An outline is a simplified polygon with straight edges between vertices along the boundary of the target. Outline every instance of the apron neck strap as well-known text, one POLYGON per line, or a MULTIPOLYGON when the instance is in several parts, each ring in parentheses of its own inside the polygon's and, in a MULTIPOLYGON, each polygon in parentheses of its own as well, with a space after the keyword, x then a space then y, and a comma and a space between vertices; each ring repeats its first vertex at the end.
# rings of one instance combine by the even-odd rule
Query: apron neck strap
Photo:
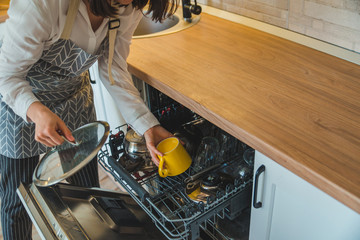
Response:
MULTIPOLYGON (((120 19, 118 18, 110 17, 109 22, 108 37, 109 43, 108 62, 108 73, 110 84, 111 85, 113 85, 115 81, 114 80, 112 74, 112 66, 115 44, 116 37, 118 29, 120 26, 120 19)), ((111 5, 114 6, 115 6, 115 1, 113 0, 111 0, 111 5)))
POLYGON ((111 86, 112 85, 114 84, 114 80, 112 75, 112 71, 111 69, 113 58, 115 45, 116 35, 118 29, 120 25, 120 19, 114 18, 110 18, 109 23, 108 37, 109 41, 109 45, 108 62, 108 74, 111 86))
MULTIPOLYGON (((114 81, 111 68, 113 59, 115 43, 116 35, 118 29, 120 25, 120 20, 117 18, 110 18, 109 21, 109 28, 108 32, 109 44, 108 65, 108 74, 111 86, 112 84, 113 86, 114 82, 114 81)), ((69 39, 72 31, 73 24, 75 20, 81 0, 70 0, 70 5, 69 3, 68 11, 65 24, 63 31, 61 35, 61 39, 69 39)), ((112 1, 112 4, 114 4, 114 1, 112 1)))
POLYGON ((66 18, 66 20, 64 28, 60 38, 63 39, 69 39, 72 31, 73 24, 77 15, 80 3, 81 0, 70 0, 70 1, 66 18))

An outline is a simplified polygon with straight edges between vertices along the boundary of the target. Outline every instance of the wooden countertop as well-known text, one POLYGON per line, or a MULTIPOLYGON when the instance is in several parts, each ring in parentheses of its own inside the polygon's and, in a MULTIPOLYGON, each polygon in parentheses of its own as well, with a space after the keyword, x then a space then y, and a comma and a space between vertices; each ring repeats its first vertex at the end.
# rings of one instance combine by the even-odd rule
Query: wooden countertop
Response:
POLYGON ((7 10, 0 10, 0 23, 5 22, 5 21, 8 17, 7 12, 7 10))
POLYGON ((7 8, 8 10, 9 6, 8 4, 0 4, 0 23, 5 22, 5 21, 8 17, 7 12, 7 8))
POLYGON ((301 45, 254 29, 203 13, 201 20, 198 24, 182 32, 159 37, 133 40, 128 61, 130 70, 133 74, 201 115, 223 129, 271 158, 283 166, 354 210, 360 213, 360 66, 301 45))

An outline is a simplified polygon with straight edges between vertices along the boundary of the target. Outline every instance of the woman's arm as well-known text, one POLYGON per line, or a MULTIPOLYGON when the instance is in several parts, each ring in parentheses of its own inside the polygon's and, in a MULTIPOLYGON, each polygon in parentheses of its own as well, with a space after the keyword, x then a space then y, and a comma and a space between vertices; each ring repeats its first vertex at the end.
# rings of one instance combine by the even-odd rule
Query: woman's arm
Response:
POLYGON ((49 39, 52 28, 51 14, 46 8, 46 1, 38 0, 31 1, 25 0, 12 0, 8 12, 9 18, 6 22, 6 30, 3 43, 0 52, 0 92, 2 99, 15 113, 26 121, 33 121, 36 126, 35 139, 40 142, 48 146, 52 146, 60 144, 64 141, 59 135, 57 131, 61 131, 70 141, 73 140, 70 132, 62 121, 46 107, 40 103, 33 93, 32 88, 26 80, 26 76, 31 67, 39 60, 44 49, 45 42, 49 39))
POLYGON ((108 49, 105 50, 104 54, 100 57, 98 62, 100 78, 106 88, 118 104, 119 109, 127 123, 136 131, 141 135, 151 127, 160 124, 151 113, 141 98, 139 93, 133 83, 130 73, 128 72, 126 60, 129 54, 130 45, 132 36, 135 29, 143 14, 139 10, 135 10, 130 6, 126 8, 125 13, 120 15, 120 27, 117 32, 112 68, 112 75, 115 81, 114 85, 110 85, 108 73, 108 49))
POLYGON ((158 161, 155 154, 162 155, 155 147, 158 142, 167 137, 172 136, 168 131, 160 126, 158 121, 143 102, 138 91, 134 85, 130 74, 127 69, 127 65, 126 60, 129 54, 130 45, 133 34, 143 14, 137 10, 130 15, 129 6, 120 18, 120 27, 117 33, 112 69, 112 74, 115 81, 114 85, 110 85, 108 74, 107 72, 108 68, 108 50, 106 50, 104 55, 99 58, 99 69, 100 77, 104 85, 118 104, 118 106, 126 122, 136 131, 140 134, 145 136, 148 148, 154 162, 157 163, 158 161))
POLYGON ((28 108, 33 102, 38 101, 32 92, 32 88, 25 79, 27 73, 32 66, 40 57, 43 51, 44 43, 49 37, 49 33, 51 30, 48 19, 42 19, 38 11, 32 1, 22 0, 12 0, 8 12, 9 18, 5 24, 5 33, 0 53, 0 93, 4 102, 18 115, 27 121, 26 113, 28 108))

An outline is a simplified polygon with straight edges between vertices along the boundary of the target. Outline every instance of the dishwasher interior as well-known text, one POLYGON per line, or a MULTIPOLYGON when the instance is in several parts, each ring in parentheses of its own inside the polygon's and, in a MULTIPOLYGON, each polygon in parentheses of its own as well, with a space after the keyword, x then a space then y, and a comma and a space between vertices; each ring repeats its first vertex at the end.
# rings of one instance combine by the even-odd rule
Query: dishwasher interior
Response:
POLYGON ((157 167, 151 162, 151 158, 147 153, 137 156, 127 153, 124 141, 125 135, 131 128, 126 125, 118 126, 117 130, 110 133, 109 140, 99 152, 99 161, 102 167, 111 174, 149 216, 160 231, 169 239, 248 239, 249 233, 252 184, 254 153, 253 149, 169 97, 143 82, 136 79, 134 81, 152 112, 164 127, 180 139, 189 153, 193 161, 191 167, 186 171, 178 176, 162 178, 158 176, 157 167))

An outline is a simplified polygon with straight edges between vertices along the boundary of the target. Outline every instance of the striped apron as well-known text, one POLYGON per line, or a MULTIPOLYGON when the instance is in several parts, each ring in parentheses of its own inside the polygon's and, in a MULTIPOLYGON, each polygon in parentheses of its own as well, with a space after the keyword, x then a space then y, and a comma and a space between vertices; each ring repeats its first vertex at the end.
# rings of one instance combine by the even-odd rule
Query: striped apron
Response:
MULTIPOLYGON (((79 4, 80 1, 70 1, 69 12, 61 38, 56 42, 47 50, 45 50, 39 60, 32 66, 27 75, 26 79, 32 87, 35 95, 41 102, 62 119, 71 131, 85 124, 96 120, 93 98, 93 94, 89 79, 88 74, 84 74, 97 59, 99 55, 104 49, 104 42, 99 48, 96 54, 90 54, 79 47, 69 39, 70 37, 72 26, 78 11, 78 5, 76 8, 71 6, 72 2, 79 4), (75 11, 75 15, 69 13, 75 11)), ((35 156, 48 151, 50 149, 35 140, 35 123, 26 123, 22 118, 15 114, 9 106, 0 99, 0 154, 7 157, 17 159, 35 156)))
MULTIPOLYGON (((105 39, 96 54, 90 54, 79 47, 69 39, 78 9, 80 0, 72 0, 69 5, 67 17, 64 29, 60 39, 52 45, 49 49, 44 51, 40 59, 32 66, 25 78, 30 84, 36 97, 46 106, 61 118, 71 131, 85 124, 96 120, 93 98, 93 94, 88 75, 84 73, 97 59, 109 41, 105 39)), ((15 191, 21 182, 29 185, 32 181, 32 174, 38 162, 40 154, 49 151, 47 147, 35 141, 35 124, 26 122, 12 111, 8 105, 0 99, 0 166, 1 176, 0 187, 1 209, 1 221, 4 240, 18 240, 31 239, 32 223, 15 191)), ((91 187, 92 186, 99 187, 96 157, 86 166, 67 180, 70 184, 81 186, 91 187)))

